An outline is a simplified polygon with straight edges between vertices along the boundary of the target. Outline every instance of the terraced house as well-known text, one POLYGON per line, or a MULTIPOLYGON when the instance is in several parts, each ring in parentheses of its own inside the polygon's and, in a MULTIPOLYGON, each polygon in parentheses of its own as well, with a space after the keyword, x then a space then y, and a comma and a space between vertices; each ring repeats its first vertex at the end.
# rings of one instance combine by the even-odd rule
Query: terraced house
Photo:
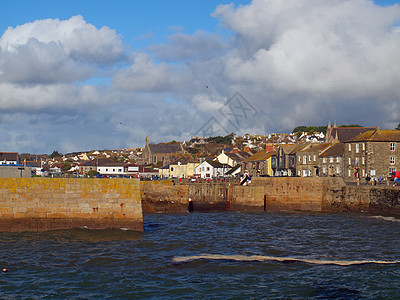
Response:
POLYGON ((331 144, 327 143, 320 144, 316 143, 311 143, 305 145, 299 149, 298 149, 296 153, 297 157, 296 168, 297 176, 304 177, 320 177, 320 168, 319 164, 320 154, 331 146, 331 144))
POLYGON ((285 144, 277 146, 277 150, 272 156, 271 161, 271 165, 273 176, 296 176, 296 152, 307 144, 285 144))
POLYGON ((334 143, 333 145, 324 151, 320 155, 319 163, 320 169, 320 176, 327 177, 331 177, 335 176, 339 177, 343 177, 344 175, 343 171, 344 167, 344 143, 334 143))
POLYGON ((273 152, 268 152, 265 150, 261 150, 263 151, 258 152, 255 154, 246 159, 242 162, 242 170, 247 173, 251 176, 272 176, 273 174, 271 165, 273 152))
POLYGON ((349 140, 344 143, 344 160, 345 178, 353 178, 357 176, 360 178, 364 178, 367 174, 373 177, 387 177, 391 172, 400 170, 400 130, 372 130, 361 134, 349 140))

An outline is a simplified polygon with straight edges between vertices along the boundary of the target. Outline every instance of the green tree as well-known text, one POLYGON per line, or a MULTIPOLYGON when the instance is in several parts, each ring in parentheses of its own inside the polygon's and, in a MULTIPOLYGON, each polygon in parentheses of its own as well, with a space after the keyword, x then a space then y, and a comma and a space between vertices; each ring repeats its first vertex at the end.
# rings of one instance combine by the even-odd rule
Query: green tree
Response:
POLYGON ((204 141, 211 143, 217 143, 229 145, 232 145, 232 141, 234 138, 235 134, 233 133, 230 134, 225 136, 221 136, 211 137, 208 138, 204 141))
POLYGON ((71 167, 71 162, 66 161, 62 166, 61 168, 64 173, 66 173, 71 167))
POLYGON ((312 133, 315 132, 321 132, 325 134, 327 129, 327 126, 298 126, 293 129, 292 133, 294 133, 298 135, 300 134, 300 136, 302 132, 312 133))
POLYGON ((94 170, 91 170, 86 174, 90 177, 95 177, 100 174, 98 171, 94 170))
POLYGON ((396 128, 396 130, 400 130, 400 123, 399 123, 396 128))
POLYGON ((53 151, 51 155, 50 154, 50 158, 60 157, 63 155, 57 151, 53 151))

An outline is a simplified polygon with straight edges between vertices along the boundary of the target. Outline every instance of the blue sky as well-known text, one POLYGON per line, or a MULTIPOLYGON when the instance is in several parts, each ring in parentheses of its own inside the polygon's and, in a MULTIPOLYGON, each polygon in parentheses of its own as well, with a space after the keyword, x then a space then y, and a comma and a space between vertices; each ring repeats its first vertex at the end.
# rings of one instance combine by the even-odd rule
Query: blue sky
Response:
POLYGON ((218 20, 209 16, 215 9, 217 5, 232 3, 236 5, 249 4, 251 0, 223 0, 219 1, 211 0, 197 0, 193 1, 177 0, 162 1, 158 0, 148 0, 144 1, 134 0, 116 0, 112 1, 92 0, 79 1, 75 0, 65 1, 31 1, 8 1, 2 4, 2 17, 0 21, 0 32, 6 30, 8 26, 14 27, 25 23, 48 18, 68 19, 75 15, 82 15, 86 21, 98 27, 107 26, 116 30, 118 34, 122 35, 124 42, 134 48, 143 47, 151 43, 158 43, 164 41, 166 36, 177 30, 181 30, 186 33, 192 33, 199 30, 214 32, 224 29, 218 26, 218 20))
POLYGON ((400 79, 398 50, 400 46, 400 1, 339 0, 333 1, 303 0, 296 1, 264 0, 179 1, 175 0, 121 1, 47 1, 3 1, 0 22, 0 132, 3 138, 0 142, 0 150, 37 153, 65 152, 142 146, 147 135, 152 142, 189 139, 192 135, 207 134, 199 129, 212 127, 215 135, 255 133, 289 132, 298 125, 325 125, 330 120, 342 124, 359 124, 390 129, 396 127, 400 120, 398 104, 400 79), (238 92, 251 109, 252 115, 235 115, 236 124, 228 118, 236 112, 221 113, 237 100, 232 98, 238 92))

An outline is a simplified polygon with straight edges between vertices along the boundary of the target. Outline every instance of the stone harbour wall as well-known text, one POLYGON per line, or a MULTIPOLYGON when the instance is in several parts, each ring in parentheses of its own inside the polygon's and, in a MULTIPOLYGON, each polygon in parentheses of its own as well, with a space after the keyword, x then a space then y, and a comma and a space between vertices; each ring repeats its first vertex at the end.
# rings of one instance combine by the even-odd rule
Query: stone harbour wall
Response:
POLYGON ((37 231, 76 228, 102 229, 109 228, 121 228, 138 231, 143 231, 143 219, 140 195, 139 179, 119 179, 45 178, 1 178, 0 183, 0 231, 37 231))
POLYGON ((342 178, 337 177, 321 178, 275 177, 254 178, 249 186, 242 186, 235 183, 172 183, 171 181, 141 182, 141 188, 144 212, 186 212, 188 208, 188 202, 189 198, 193 200, 194 211, 230 210, 235 211, 291 211, 326 212, 358 212, 392 214, 400 214, 400 187, 386 186, 347 185, 342 178))

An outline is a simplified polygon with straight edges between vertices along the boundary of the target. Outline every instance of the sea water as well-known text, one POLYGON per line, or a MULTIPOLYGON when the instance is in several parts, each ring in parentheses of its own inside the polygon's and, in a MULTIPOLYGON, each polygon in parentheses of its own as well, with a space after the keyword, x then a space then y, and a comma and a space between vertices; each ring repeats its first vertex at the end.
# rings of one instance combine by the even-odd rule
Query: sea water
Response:
POLYGON ((0 299, 37 299, 41 298, 82 299, 266 299, 274 298, 312 299, 400 298, 400 221, 398 218, 360 214, 251 213, 219 212, 213 213, 170 214, 152 214, 144 216, 144 232, 140 233, 123 230, 98 230, 82 229, 36 233, 0 233, 0 268, 8 271, 0 273, 0 299))

